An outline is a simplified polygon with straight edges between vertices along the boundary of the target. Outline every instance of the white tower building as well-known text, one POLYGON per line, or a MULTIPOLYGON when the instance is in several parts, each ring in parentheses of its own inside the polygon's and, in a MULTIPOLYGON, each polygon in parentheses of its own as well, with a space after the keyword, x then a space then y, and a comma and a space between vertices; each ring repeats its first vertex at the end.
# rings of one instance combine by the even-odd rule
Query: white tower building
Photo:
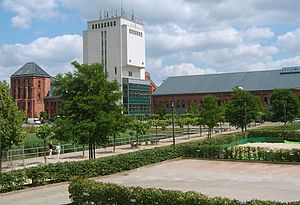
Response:
POLYGON ((89 21, 87 22, 88 28, 83 33, 83 64, 102 63, 108 75, 108 80, 117 80, 122 86, 122 77, 131 77, 139 79, 145 79, 145 38, 144 25, 135 21, 126 19, 122 17, 111 17, 111 18, 89 21))
POLYGON ((102 63, 110 81, 115 80, 121 85, 121 89, 123 93, 123 98, 122 102, 127 109, 124 113, 133 114, 150 114, 150 81, 145 80, 145 33, 143 24, 135 19, 127 19, 121 16, 111 17, 109 19, 107 13, 106 18, 97 20, 88 21, 87 30, 83 31, 83 64, 102 63))

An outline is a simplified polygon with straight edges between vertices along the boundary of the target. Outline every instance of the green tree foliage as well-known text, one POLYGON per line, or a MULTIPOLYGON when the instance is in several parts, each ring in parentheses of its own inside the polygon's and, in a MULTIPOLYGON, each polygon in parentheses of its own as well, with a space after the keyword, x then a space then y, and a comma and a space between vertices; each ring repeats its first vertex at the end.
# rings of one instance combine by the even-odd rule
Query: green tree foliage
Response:
POLYGON ((46 153, 47 148, 46 141, 48 137, 52 134, 52 128, 48 125, 46 124, 42 124, 37 130, 36 135, 38 138, 43 140, 44 148, 44 161, 46 165, 46 153))
POLYGON ((299 111, 299 101, 297 97, 292 91, 288 90, 274 90, 271 97, 271 102, 272 106, 271 110, 273 113, 273 119, 286 122, 287 121, 291 121, 296 117, 298 117, 299 111))
POLYGON ((136 137, 136 142, 135 142, 138 149, 138 147, 140 142, 139 141, 139 136, 146 134, 147 131, 150 127, 148 122, 147 121, 133 120, 132 120, 130 124, 131 133, 135 135, 136 137))
POLYGON ((202 99, 202 105, 200 108, 200 115, 203 120, 203 123, 209 128, 208 137, 211 137, 211 131, 221 120, 221 109, 218 104, 218 99, 214 96, 204 96, 202 99))
POLYGON ((107 75, 103 69, 103 65, 99 64, 86 65, 73 62, 75 68, 74 72, 56 76, 55 81, 57 87, 56 94, 61 98, 61 111, 60 116, 56 121, 57 128, 56 135, 58 138, 63 140, 70 139, 78 143, 85 144, 89 144, 89 158, 95 158, 95 144, 106 144, 115 127, 113 122, 115 121, 116 113, 121 110, 121 106, 119 102, 121 98, 121 94, 118 83, 116 81, 110 82, 107 79, 107 75))
POLYGON ((165 119, 167 114, 168 114, 168 110, 166 105, 164 104, 163 104, 160 109, 160 113, 158 114, 160 114, 160 118, 163 119, 165 119))
POLYGON ((194 115, 190 114, 191 113, 187 113, 183 115, 184 121, 184 125, 187 126, 188 130, 187 129, 188 133, 188 140, 190 137, 190 125, 193 125, 195 120, 194 119, 194 115))
POLYGON ((132 118, 128 115, 122 115, 121 116, 120 111, 117 110, 117 111, 111 114, 115 117, 113 117, 111 123, 113 139, 113 152, 115 152, 116 144, 116 136, 120 134, 120 133, 124 133, 128 128, 130 125, 132 118))
POLYGON ((226 104, 225 109, 225 117, 227 121, 231 123, 231 125, 241 128, 242 128, 242 130, 246 129, 246 125, 252 121, 256 119, 257 116, 259 111, 261 110, 261 106, 260 101, 258 97, 253 95, 250 93, 243 90, 239 88, 235 88, 230 101, 226 104))
POLYGON ((25 117, 24 113, 18 109, 18 108, 11 97, 9 90, 8 85, 5 81, 1 82, 0 83, 0 100, 2 104, 2 110, 0 118, 1 118, 0 129, 0 170, 1 172, 2 164, 2 152, 13 145, 17 145, 20 144, 25 136, 22 126, 22 122, 25 117))

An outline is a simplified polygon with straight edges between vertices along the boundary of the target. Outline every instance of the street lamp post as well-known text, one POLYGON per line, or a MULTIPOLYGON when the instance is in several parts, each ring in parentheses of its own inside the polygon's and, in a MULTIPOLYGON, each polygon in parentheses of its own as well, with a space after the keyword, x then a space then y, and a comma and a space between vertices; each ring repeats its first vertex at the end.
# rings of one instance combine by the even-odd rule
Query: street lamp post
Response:
POLYGON ((286 126, 286 104, 284 104, 284 123, 286 126))
POLYGON ((172 132, 173 140, 173 145, 175 148, 175 136, 174 121, 174 103, 175 102, 171 101, 172 115, 172 128, 173 134, 172 132))
POLYGON ((1 128, 1 122, 2 118, 1 120, 2 112, 2 102, 0 99, 0 173, 2 170, 2 143, 1 128))
POLYGON ((245 101, 244 106, 245 111, 244 109, 245 112, 245 117, 244 115, 245 123, 245 130, 246 132, 247 122, 247 111, 246 107, 247 103, 245 101))

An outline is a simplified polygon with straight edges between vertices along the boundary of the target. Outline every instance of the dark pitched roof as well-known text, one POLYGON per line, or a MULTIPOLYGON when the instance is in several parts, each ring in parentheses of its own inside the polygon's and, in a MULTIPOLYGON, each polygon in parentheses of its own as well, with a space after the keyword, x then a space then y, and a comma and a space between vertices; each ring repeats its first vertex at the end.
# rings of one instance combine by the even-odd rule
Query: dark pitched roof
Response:
POLYGON ((267 70, 265 71, 252 71, 248 72, 226 73, 216 74, 202 75, 184 76, 170 77, 165 80, 157 89, 152 95, 167 95, 182 94, 205 93, 228 92, 232 91, 234 87, 239 86, 243 87, 244 90, 249 91, 263 90, 284 89, 300 89, 300 72, 288 73, 282 73, 282 70, 267 70))
POLYGON ((15 77, 32 76, 50 77, 51 77, 47 72, 43 70, 40 66, 33 62, 29 62, 24 65, 10 77, 15 77))

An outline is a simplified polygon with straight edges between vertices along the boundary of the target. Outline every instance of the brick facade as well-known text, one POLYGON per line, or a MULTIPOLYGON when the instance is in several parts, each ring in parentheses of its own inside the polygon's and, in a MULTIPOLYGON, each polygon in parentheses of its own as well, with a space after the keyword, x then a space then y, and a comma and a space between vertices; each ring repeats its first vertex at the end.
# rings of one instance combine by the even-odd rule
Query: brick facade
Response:
POLYGON ((41 112, 45 111, 44 106, 44 97, 47 95, 51 88, 50 77, 34 76, 27 76, 13 77, 12 75, 11 80, 11 94, 15 102, 21 110, 23 110, 26 114, 28 118, 39 117, 41 112))
MULTIPOLYGON (((202 97, 205 96, 209 95, 216 96, 219 100, 219 105, 223 105, 226 102, 230 100, 232 92, 223 93, 219 92, 221 93, 205 93, 189 94, 167 95, 152 95, 152 97, 151 101, 153 102, 151 105, 151 109, 152 113, 159 113, 162 106, 162 105, 166 105, 168 110, 171 111, 171 102, 173 101, 177 113, 180 114, 187 112, 192 102, 197 106, 200 106, 202 97)), ((252 94, 259 97, 263 105, 269 107, 271 103, 270 100, 273 90, 266 90, 264 91, 251 91, 252 94)), ((296 95, 300 98, 300 90, 292 90, 296 95)))

